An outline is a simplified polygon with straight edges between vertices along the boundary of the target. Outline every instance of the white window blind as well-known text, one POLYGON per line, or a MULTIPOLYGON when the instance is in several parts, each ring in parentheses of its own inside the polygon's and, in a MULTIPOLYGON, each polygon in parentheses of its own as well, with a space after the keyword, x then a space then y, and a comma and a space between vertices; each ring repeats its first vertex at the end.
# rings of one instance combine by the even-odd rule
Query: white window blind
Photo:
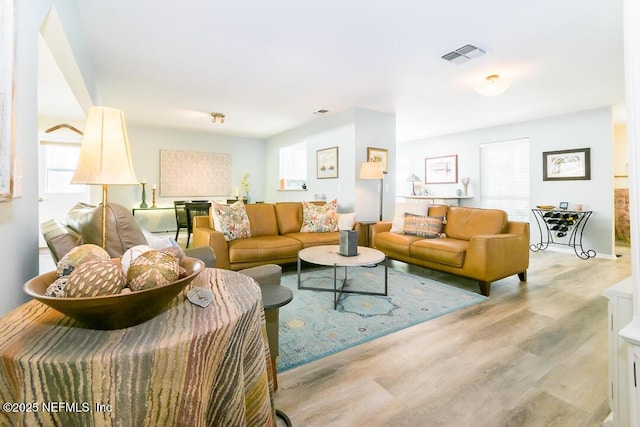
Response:
POLYGON ((510 220, 523 221, 529 221, 529 137, 521 139, 481 144, 480 148, 481 194, 483 207, 499 209, 506 211, 510 220))

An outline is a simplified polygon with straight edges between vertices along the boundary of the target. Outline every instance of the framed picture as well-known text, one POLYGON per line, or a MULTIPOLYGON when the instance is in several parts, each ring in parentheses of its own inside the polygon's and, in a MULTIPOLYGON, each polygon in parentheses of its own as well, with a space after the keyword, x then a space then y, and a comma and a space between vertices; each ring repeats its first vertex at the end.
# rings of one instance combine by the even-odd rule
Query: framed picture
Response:
POLYGON ((568 202, 560 202, 559 204, 559 208, 564 210, 568 209, 568 202))
POLYGON ((317 179, 338 178, 338 146, 319 150, 318 149, 316 154, 317 156, 316 160, 317 160, 317 179))
POLYGON ((457 169, 457 155, 451 155, 447 156, 435 157, 425 159, 425 184, 434 184, 457 183, 458 179, 457 169))
POLYGON ((543 181, 574 180, 590 180, 590 148, 574 149, 557 151, 543 152, 543 181))
POLYGON ((383 166, 383 173, 388 173, 388 150, 379 148, 367 147, 367 162, 381 162, 383 166))

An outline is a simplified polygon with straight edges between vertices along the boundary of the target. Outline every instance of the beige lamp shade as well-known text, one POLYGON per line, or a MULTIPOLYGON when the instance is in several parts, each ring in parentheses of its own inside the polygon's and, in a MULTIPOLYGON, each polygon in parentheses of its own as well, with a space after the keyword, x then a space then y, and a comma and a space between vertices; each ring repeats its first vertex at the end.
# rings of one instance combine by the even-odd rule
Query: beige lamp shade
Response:
POLYGON ((90 107, 83 136, 78 164, 71 183, 81 184, 108 185, 134 185, 138 184, 132 164, 123 110, 107 107, 90 107))
POLYGON ((383 168, 383 164, 380 162, 364 162, 361 166, 359 174, 359 179, 383 179, 384 175, 383 168))

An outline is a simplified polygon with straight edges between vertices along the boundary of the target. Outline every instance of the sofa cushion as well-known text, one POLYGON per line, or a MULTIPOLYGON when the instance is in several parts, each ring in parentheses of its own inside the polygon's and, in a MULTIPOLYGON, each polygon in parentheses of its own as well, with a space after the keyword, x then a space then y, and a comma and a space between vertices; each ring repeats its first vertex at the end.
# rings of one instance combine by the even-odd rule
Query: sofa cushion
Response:
MULTIPOLYGON (((111 257, 120 257, 128 248, 148 243, 141 229, 136 222, 130 210, 120 205, 113 203, 107 204, 106 249, 111 257)), ((82 236, 83 243, 102 245, 102 207, 78 203, 69 212, 66 219, 67 225, 82 236)))
POLYGON ((303 248, 320 245, 335 245, 339 244, 339 232, 337 231, 335 232, 312 233, 306 232, 288 233, 284 236, 290 237, 297 240, 301 243, 303 248))
POLYGON ((285 234, 295 232, 299 232, 302 225, 302 219, 303 211, 301 202, 279 202, 275 204, 275 209, 277 217, 277 222, 280 234, 285 234))
POLYGON ((375 248, 386 253, 390 253, 401 254, 408 257, 410 256, 410 245, 417 241, 424 240, 423 237, 407 235, 388 231, 377 233, 374 238, 374 242, 375 248))
POLYGON ((243 202, 240 200, 228 206, 216 202, 212 202, 211 209, 211 214, 215 230, 222 233, 227 241, 251 237, 251 225, 243 202))
POLYGON ((397 202, 395 205, 394 217, 392 223, 390 232, 397 233, 402 233, 404 224, 404 214, 409 213, 417 215, 426 215, 427 213, 428 203, 425 201, 419 201, 401 202, 397 202))
POLYGON ((254 204, 244 205, 251 225, 251 233, 252 237, 259 236, 278 235, 278 225, 275 208, 274 204, 262 203, 258 203, 254 204))
POLYGON ((469 240, 474 236, 479 235, 497 234, 505 232, 508 220, 506 212, 501 210, 493 209, 470 208, 464 207, 450 207, 447 217, 447 223, 444 230, 447 236, 454 239, 469 240))
POLYGON ((241 239, 230 241, 228 245, 229 259, 230 263, 255 262, 266 261, 291 258, 295 258, 302 245, 298 240, 286 236, 272 235, 265 236, 254 236, 248 239, 241 239))
POLYGON ((411 244, 409 248, 410 256, 415 258, 456 267, 462 267, 464 263, 466 251, 469 243, 467 240, 461 240, 449 238, 441 239, 421 239, 411 244))
POLYGON ((434 238, 447 237, 443 232, 446 219, 445 217, 433 217, 417 215, 405 213, 405 219, 403 229, 403 233, 409 235, 419 236, 427 238, 434 238))
POLYGON ((337 231, 337 199, 334 200, 321 206, 316 205, 312 203, 304 201, 302 202, 303 214, 303 221, 299 232, 332 232, 337 231))
POLYGON ((353 230, 356 221, 357 215, 354 211, 353 213, 338 213, 337 216, 338 230, 353 230))

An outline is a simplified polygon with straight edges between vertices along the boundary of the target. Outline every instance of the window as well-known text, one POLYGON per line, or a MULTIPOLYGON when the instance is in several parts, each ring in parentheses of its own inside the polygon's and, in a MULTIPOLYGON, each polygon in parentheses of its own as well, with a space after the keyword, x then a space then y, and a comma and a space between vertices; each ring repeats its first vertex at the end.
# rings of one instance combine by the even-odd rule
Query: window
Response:
POLYGON ((499 209, 506 211, 510 220, 529 221, 529 137, 515 140, 481 144, 480 149, 481 195, 483 207, 499 209))
POLYGON ((303 142, 279 148, 279 176, 281 184, 281 189, 293 190, 294 189, 302 189, 304 184, 306 187, 307 175, 307 143, 303 142))
POLYGON ((85 185, 72 184, 70 183, 77 165, 80 151, 80 143, 62 143, 42 142, 44 167, 44 189, 46 193, 84 193, 88 190, 85 185))

